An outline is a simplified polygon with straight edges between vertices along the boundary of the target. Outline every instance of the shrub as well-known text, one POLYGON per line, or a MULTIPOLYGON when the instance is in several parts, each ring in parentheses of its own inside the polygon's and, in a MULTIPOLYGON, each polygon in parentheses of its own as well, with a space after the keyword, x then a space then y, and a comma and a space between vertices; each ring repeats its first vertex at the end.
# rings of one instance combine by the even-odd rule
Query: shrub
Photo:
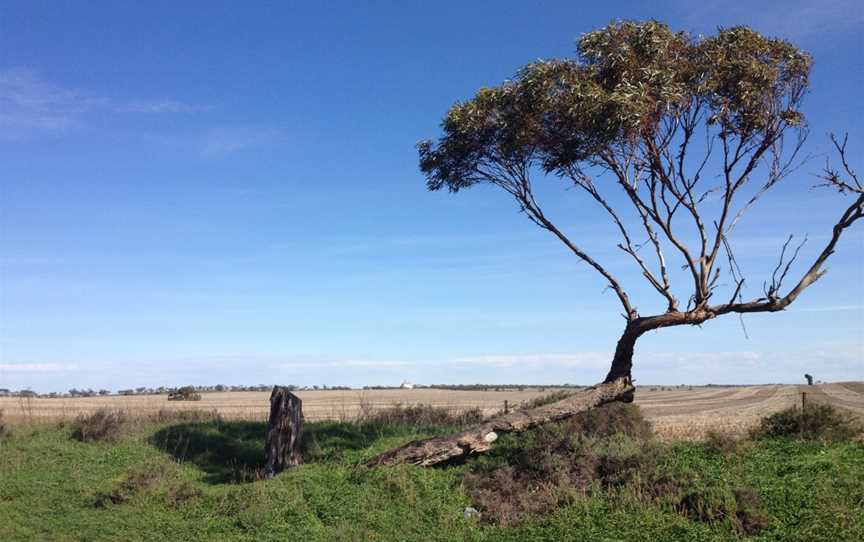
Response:
POLYGON ((584 492, 596 487, 619 486, 628 482, 638 473, 655 462, 653 448, 649 443, 651 427, 634 404, 613 403, 578 415, 562 422, 547 424, 520 435, 506 436, 490 454, 474 463, 463 481, 473 500, 483 512, 483 519, 505 525, 518 522, 531 515, 552 509, 574 492, 584 492))
POLYGON ((202 398, 200 394, 196 392, 194 386, 185 386, 180 388, 169 394, 168 399, 170 401, 198 401, 202 398))
POLYGON ((111 410, 102 408, 90 414, 80 414, 72 424, 72 438, 81 442, 104 441, 112 441, 116 440, 127 421, 127 417, 124 412, 117 410, 111 410))
POLYGON ((717 487, 698 487, 679 494, 677 508, 681 514, 692 520, 710 524, 719 523, 727 523, 732 530, 741 535, 755 535, 770 524, 770 519, 764 511, 760 495, 757 491, 751 488, 742 487, 731 489, 719 486, 717 487))
POLYGON ((864 431, 852 416, 826 404, 810 404, 802 410, 797 407, 791 407, 773 414, 762 419, 760 423, 750 435, 755 438, 782 437, 801 438, 807 440, 819 440, 831 442, 849 441, 864 431))
POLYGON ((10 434, 10 432, 4 420, 4 411, 0 408, 0 441, 5 437, 10 434))
MULTIPOLYGON (((569 501, 601 493, 606 498, 646 502, 677 513, 693 521, 724 524, 739 535, 754 534, 768 524, 758 492, 746 487, 729 487, 722 478, 705 477, 679 463, 681 450, 652 440, 651 428, 634 404, 613 403, 575 416, 565 421, 542 426, 520 435, 506 435, 489 455, 474 462, 463 480, 471 499, 482 512, 484 521, 507 525, 518 523, 534 515, 546 513, 569 501)), ((726 454, 738 451, 737 443, 716 435, 706 447, 716 446, 726 454)))

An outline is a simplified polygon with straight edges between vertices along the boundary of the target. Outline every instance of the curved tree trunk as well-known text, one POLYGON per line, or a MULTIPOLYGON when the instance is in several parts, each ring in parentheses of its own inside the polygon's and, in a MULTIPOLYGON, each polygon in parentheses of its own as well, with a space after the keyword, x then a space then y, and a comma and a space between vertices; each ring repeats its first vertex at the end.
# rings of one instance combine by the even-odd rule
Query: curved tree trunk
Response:
POLYGON ((521 432, 549 422, 565 419, 579 413, 613 401, 632 401, 634 390, 629 378, 621 378, 579 391, 560 401, 528 410, 517 411, 500 415, 455 435, 414 441, 379 455, 367 462, 367 466, 386 466, 400 464, 412 464, 420 466, 431 466, 446 462, 462 459, 471 455, 488 451, 500 433, 521 432))
POLYGON ((623 378, 631 379, 632 360, 634 353, 635 344, 638 339, 645 331, 640 329, 632 324, 629 323, 617 344, 612 363, 604 382, 611 382, 618 379, 623 378))

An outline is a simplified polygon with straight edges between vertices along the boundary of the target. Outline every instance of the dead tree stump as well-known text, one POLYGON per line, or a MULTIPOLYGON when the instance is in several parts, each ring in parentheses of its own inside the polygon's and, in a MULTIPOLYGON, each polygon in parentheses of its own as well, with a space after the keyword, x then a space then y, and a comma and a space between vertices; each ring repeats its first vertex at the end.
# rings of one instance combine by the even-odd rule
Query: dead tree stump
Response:
POLYGON ((301 461, 300 447, 301 443, 303 424, 302 401, 285 386, 274 386, 270 400, 271 406, 265 444, 265 457, 266 469, 268 476, 272 476, 286 469, 299 465, 301 461))

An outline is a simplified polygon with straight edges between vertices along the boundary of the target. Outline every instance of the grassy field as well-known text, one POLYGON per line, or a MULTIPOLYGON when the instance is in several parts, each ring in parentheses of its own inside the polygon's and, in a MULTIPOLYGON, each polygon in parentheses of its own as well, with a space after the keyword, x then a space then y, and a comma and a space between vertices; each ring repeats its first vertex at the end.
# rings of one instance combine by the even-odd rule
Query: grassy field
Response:
MULTIPOLYGON (((763 416, 800 402, 801 392, 806 390, 813 400, 834 404, 864 416, 864 383, 839 383, 807 387, 791 385, 732 387, 671 387, 649 386, 638 388, 635 401, 654 425, 654 432, 663 439, 700 439, 711 431, 742 434, 763 416)), ((192 402, 168 401, 165 395, 121 396, 20 400, 16 398, 0 398, 0 410, 4 411, 6 419, 14 421, 69 420, 81 413, 92 412, 101 408, 122 409, 134 416, 151 417, 157 413, 191 409, 218 412, 223 419, 259 421, 265 420, 269 411, 269 392, 223 392, 203 394, 202 401, 192 402)), ((336 420, 347 421, 362 415, 396 405, 424 404, 456 411, 479 407, 486 416, 502 410, 505 400, 513 407, 547 393, 544 389, 529 388, 522 391, 456 391, 432 389, 341 391, 297 391, 303 401, 305 418, 310 421, 336 420)))
POLYGON ((277 540, 281 541, 386 540, 496 541, 551 540, 593 541, 740 540, 858 541, 864 539, 864 446, 859 442, 800 441, 782 438, 739 441, 713 436, 707 441, 656 442, 635 408, 621 405, 618 414, 581 419, 578 426, 562 424, 519 436, 504 436, 490 455, 456 466, 431 469, 412 467, 366 469, 363 460, 410 439, 453 431, 452 422, 422 424, 368 419, 350 422, 324 421, 307 424, 303 465, 265 481, 261 476, 264 423, 255 421, 212 419, 132 420, 125 423, 115 441, 80 442, 72 438, 74 422, 13 424, 0 439, 0 538, 5 541, 140 540, 277 540), (481 516, 465 515, 466 506, 480 508, 481 516))

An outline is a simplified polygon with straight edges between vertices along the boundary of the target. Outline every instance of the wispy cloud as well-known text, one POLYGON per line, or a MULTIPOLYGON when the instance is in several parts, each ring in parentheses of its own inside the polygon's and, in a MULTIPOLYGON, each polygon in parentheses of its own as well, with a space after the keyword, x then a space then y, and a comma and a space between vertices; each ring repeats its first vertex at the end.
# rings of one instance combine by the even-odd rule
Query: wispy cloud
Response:
POLYGON ((205 133, 199 145, 199 153, 206 158, 219 158, 253 147, 274 143, 282 138, 284 134, 279 130, 270 128, 248 127, 224 127, 213 129, 205 133))
POLYGON ((446 364, 457 365, 483 365, 497 367, 530 366, 552 366, 594 368, 608 366, 612 356, 611 352, 579 352, 567 354, 526 354, 504 355, 488 355, 464 357, 448 360, 446 364))
POLYGON ((680 9, 684 10, 686 20, 700 31, 711 31, 719 25, 748 24, 760 31, 786 38, 794 39, 849 30, 864 25, 864 5, 858 0, 774 0, 759 2, 731 2, 723 0, 708 0, 697 3, 688 1, 679 3, 680 9))
POLYGON ((165 101, 143 102, 132 102, 115 106, 114 111, 121 113, 167 114, 175 114, 194 113, 208 110, 210 108, 194 106, 181 102, 173 100, 163 100, 165 101))
POLYGON ((88 117, 97 113, 122 114, 172 114, 197 112, 203 109, 174 100, 143 101, 125 102, 113 100, 93 92, 61 86, 41 78, 29 70, 0 70, 0 139, 23 139, 39 134, 60 132, 83 125, 88 117))
POLYGON ((855 311, 864 311, 864 305, 856 304, 852 304, 850 305, 838 305, 816 306, 792 307, 789 311, 796 312, 832 312, 855 311))
POLYGON ((79 366, 75 364, 45 363, 5 363, 0 365, 0 371, 4 372, 25 373, 39 373, 58 372, 78 370, 79 366))

